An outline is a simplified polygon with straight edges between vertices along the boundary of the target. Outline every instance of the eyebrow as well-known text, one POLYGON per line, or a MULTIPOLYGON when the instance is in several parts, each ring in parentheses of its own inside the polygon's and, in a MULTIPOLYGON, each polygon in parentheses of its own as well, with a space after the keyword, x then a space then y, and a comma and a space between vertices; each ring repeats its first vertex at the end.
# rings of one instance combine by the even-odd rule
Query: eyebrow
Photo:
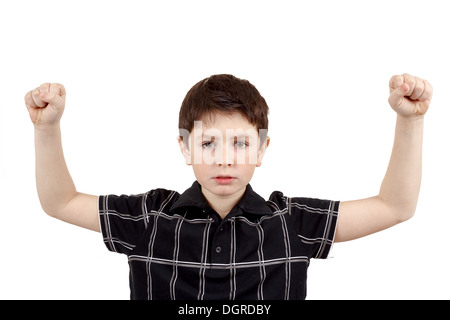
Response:
MULTIPOLYGON (((228 136, 225 133, 225 138, 237 139, 238 140, 245 140, 252 141, 256 138, 258 138, 258 134, 256 131, 255 134, 249 134, 244 132, 242 133, 235 134, 228 136)), ((219 134, 221 135, 218 136, 204 131, 196 134, 195 133, 194 138, 205 140, 216 140, 214 139, 219 138, 224 135, 219 134)))
POLYGON ((247 140, 251 141, 255 139, 254 138, 253 135, 241 134, 237 135, 234 135, 233 138, 239 140, 247 140))
POLYGON ((238 136, 234 136, 233 139, 235 141, 246 141, 250 142, 252 140, 251 137, 250 137, 246 135, 236 135, 238 136))
MULTIPOLYGON (((255 139, 254 138, 253 135, 239 134, 237 135, 233 135, 229 137, 235 140, 247 140, 251 141, 255 139)), ((214 141, 216 138, 216 136, 207 134, 201 134, 202 140, 210 140, 214 141)))
POLYGON ((206 140, 215 141, 215 138, 217 138, 213 135, 202 135, 202 140, 206 140))

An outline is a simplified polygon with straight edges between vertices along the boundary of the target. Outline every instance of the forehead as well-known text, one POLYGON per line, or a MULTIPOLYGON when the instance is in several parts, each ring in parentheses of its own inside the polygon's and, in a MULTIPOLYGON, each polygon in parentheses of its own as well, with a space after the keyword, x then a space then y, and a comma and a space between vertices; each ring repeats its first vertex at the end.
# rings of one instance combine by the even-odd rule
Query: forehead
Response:
POLYGON ((245 131, 254 129, 257 132, 256 126, 250 123, 246 117, 241 114, 237 112, 231 113, 216 112, 211 114, 206 115, 200 118, 194 126, 194 130, 201 130, 203 131, 211 129, 216 129, 221 131, 230 130, 237 130, 241 129, 245 131))

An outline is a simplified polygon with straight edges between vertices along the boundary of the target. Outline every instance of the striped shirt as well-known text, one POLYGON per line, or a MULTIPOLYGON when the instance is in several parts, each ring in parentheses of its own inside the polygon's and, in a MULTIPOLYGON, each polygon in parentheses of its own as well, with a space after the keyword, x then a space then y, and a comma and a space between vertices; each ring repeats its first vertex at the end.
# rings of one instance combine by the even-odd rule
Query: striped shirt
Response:
POLYGON ((200 183, 194 182, 192 186, 183 193, 164 189, 155 189, 139 195, 107 195, 99 197, 99 216, 104 242, 109 250, 127 255, 130 269, 130 279, 131 299, 252 299, 304 299, 306 294, 307 269, 311 258, 326 258, 332 246, 337 222, 339 202, 309 198, 287 197, 278 191, 273 192, 267 202, 248 185, 242 198, 223 220, 211 207, 202 194, 200 183))

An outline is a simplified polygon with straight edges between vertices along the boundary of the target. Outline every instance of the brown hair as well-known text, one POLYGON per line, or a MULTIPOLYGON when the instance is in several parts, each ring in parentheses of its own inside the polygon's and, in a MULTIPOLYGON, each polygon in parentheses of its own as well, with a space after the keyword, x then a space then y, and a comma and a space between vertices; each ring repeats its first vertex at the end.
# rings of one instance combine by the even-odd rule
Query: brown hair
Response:
MULTIPOLYGON (((244 116, 251 124, 255 125, 258 131, 267 133, 268 125, 268 115, 269 109, 265 100, 260 94, 256 87, 247 80, 241 79, 229 74, 221 74, 217 75, 213 75, 200 81, 191 88, 186 95, 182 103, 179 114, 179 122, 178 126, 184 142, 186 138, 182 132, 191 132, 194 126, 194 122, 206 117, 209 118, 218 112, 222 112, 230 114, 234 112, 238 112, 244 116), (262 131, 258 130, 266 129, 262 131)), ((265 133, 264 136, 260 136, 261 144, 265 139, 265 133)))

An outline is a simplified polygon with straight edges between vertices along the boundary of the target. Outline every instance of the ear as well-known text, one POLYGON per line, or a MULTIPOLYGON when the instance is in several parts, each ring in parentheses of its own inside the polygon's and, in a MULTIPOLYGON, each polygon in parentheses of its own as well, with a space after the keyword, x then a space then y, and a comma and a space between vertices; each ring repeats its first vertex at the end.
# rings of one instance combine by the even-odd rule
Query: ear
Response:
POLYGON ((180 149, 187 165, 191 165, 192 163, 191 158, 191 154, 189 149, 187 145, 188 144, 183 141, 183 137, 182 136, 178 136, 177 138, 180 149))
POLYGON ((270 137, 267 136, 265 142, 261 144, 260 148, 258 152, 258 159, 256 167, 258 167, 262 165, 262 160, 265 154, 267 148, 268 148, 270 141, 270 137))

